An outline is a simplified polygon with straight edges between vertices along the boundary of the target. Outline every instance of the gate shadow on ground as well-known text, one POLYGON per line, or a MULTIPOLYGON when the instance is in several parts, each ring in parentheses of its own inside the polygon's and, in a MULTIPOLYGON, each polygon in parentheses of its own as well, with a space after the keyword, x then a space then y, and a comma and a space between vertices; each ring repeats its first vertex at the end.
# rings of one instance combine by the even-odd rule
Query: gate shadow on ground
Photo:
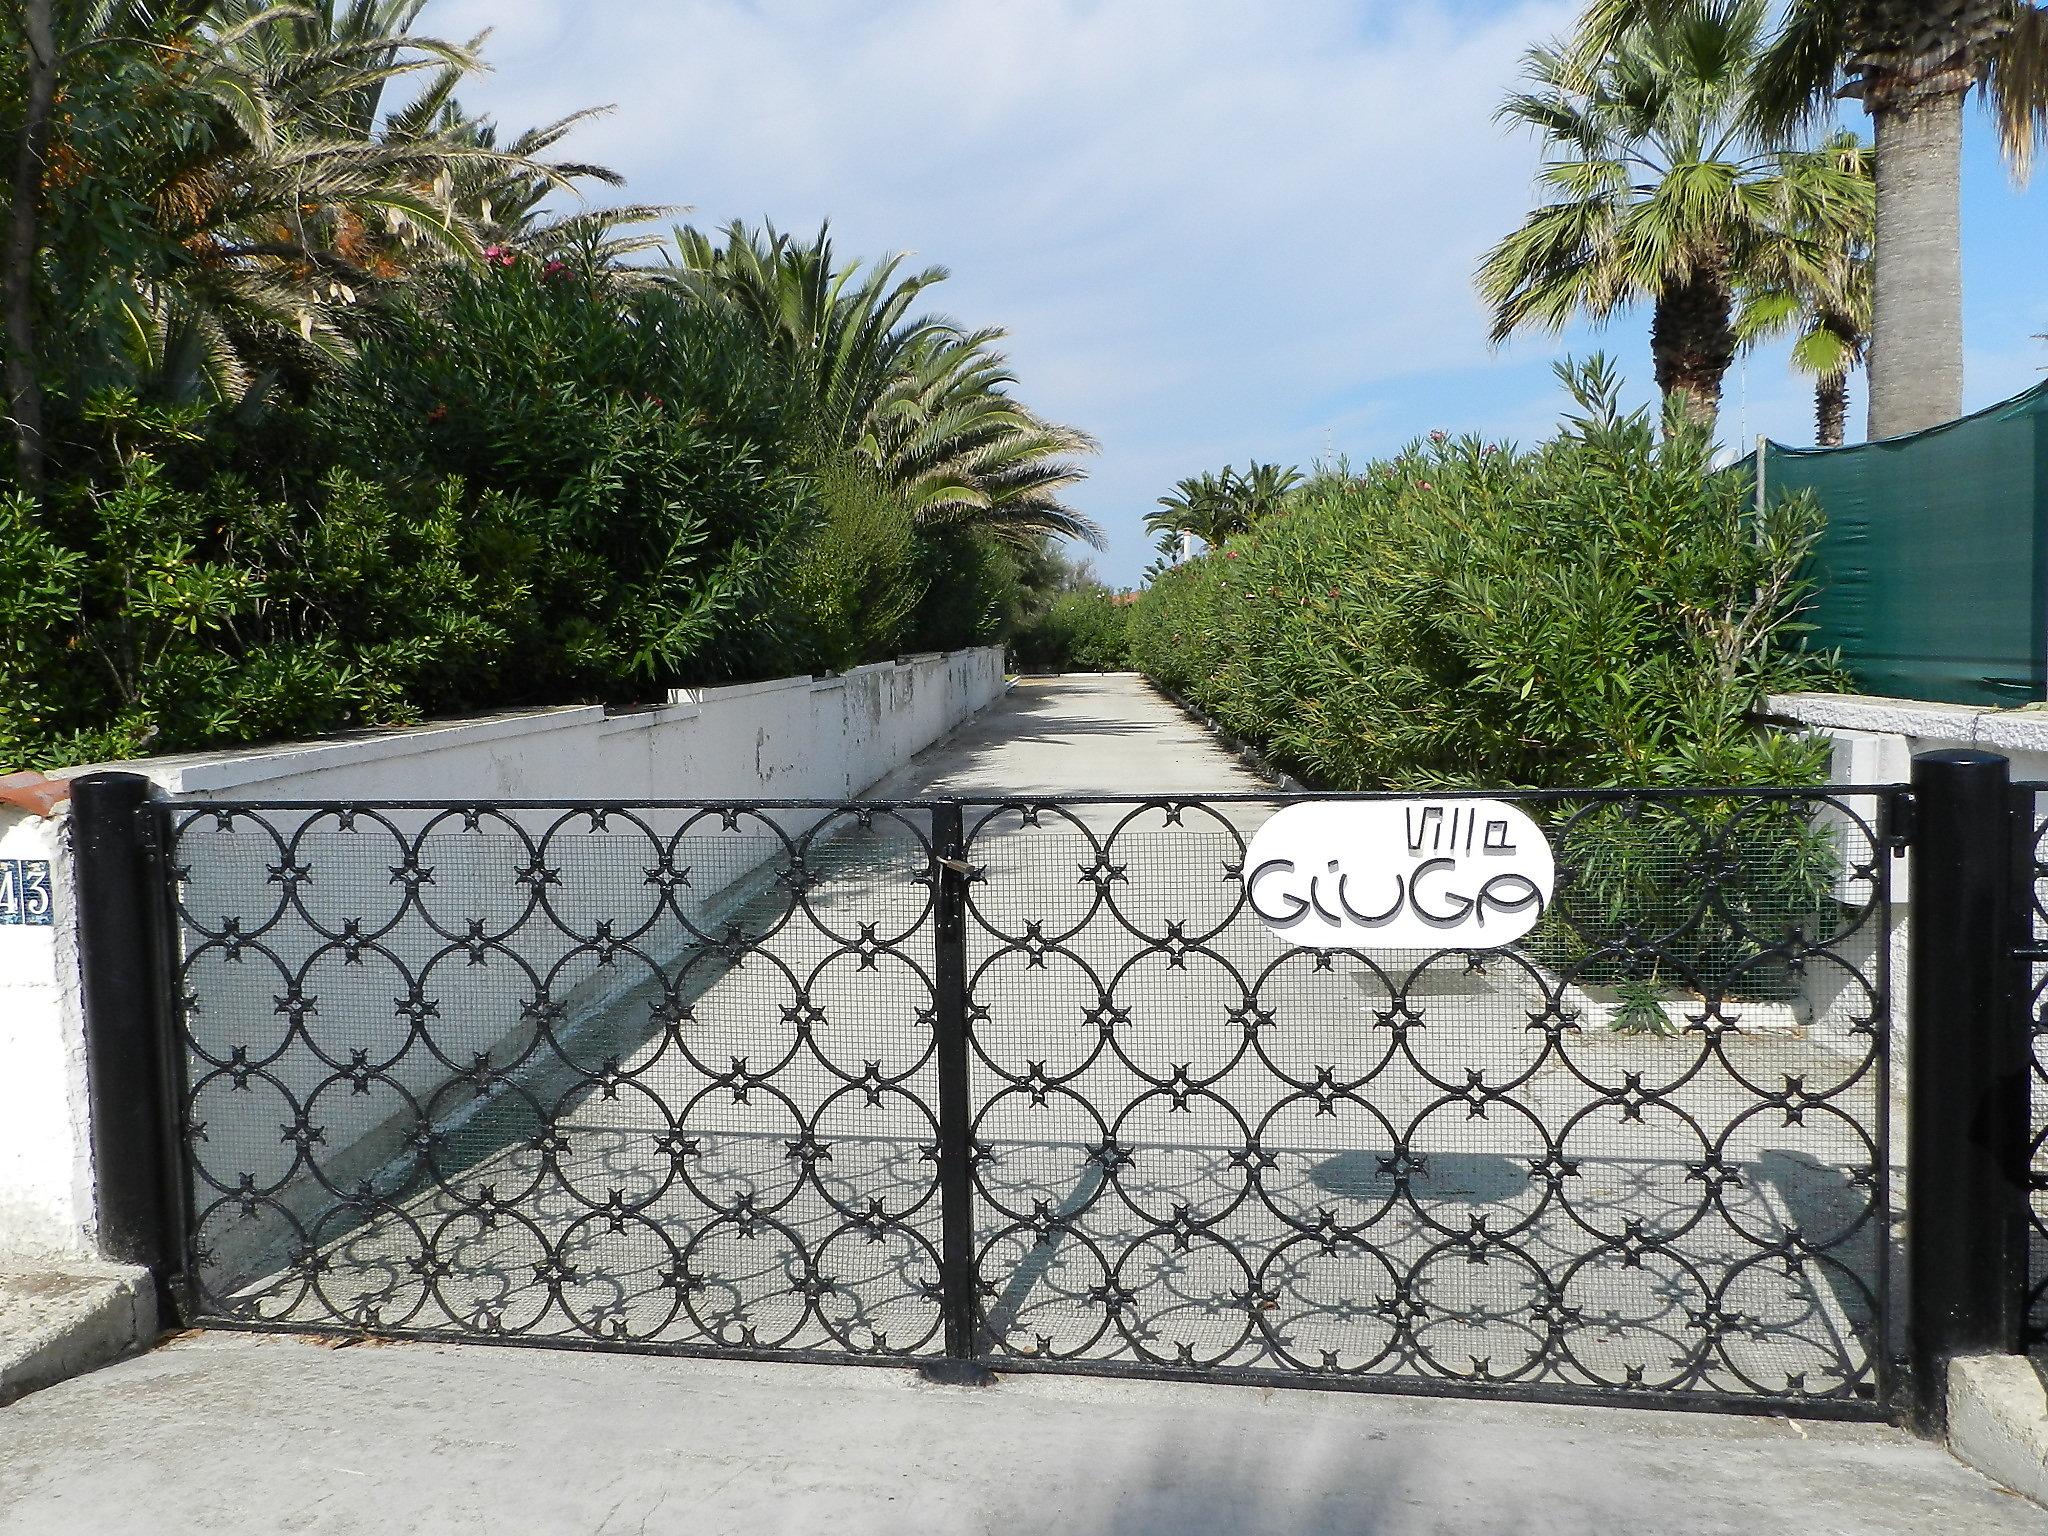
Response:
POLYGON ((1118 1446, 1091 1473, 1086 1483, 1066 1486, 1073 1506, 1063 1511, 1058 1528, 1083 1536, 1316 1536, 1372 1536, 1383 1531, 1416 1529, 1401 1512, 1410 1480, 1408 1458, 1382 1430, 1342 1436, 1331 1434, 1247 1436, 1239 1429, 1190 1433, 1183 1429, 1170 1449, 1155 1443, 1118 1446))
MULTIPOLYGON (((326 1155, 272 1197, 332 1260, 388 1212, 428 1209, 441 1191, 534 1150, 537 1131, 532 1106, 547 1106, 546 1120, 568 1122, 608 1095, 602 1074, 587 1065, 608 1062, 646 1065, 649 1053, 660 1054, 669 1031, 668 1015, 680 1009, 685 1016, 745 964, 758 945, 735 949, 704 938, 658 957, 654 975, 605 999, 557 1031, 553 1047, 539 1047, 489 1087, 427 1119, 408 1113, 374 1127, 326 1155), (418 1152, 429 1141, 434 1147, 431 1171, 418 1152)), ((292 1285, 292 1268, 306 1240, 287 1225, 246 1223, 239 1236, 210 1245, 209 1290, 247 1303, 292 1285)), ((786 922, 803 924, 801 905, 790 911, 786 860, 771 859, 718 894, 697 918, 701 931, 759 933, 786 922)), ((842 830, 829 838, 799 843, 807 858, 828 849, 833 881, 903 880, 901 864, 875 836, 842 830)), ((626 1165, 620 1173, 645 1172, 626 1165)))

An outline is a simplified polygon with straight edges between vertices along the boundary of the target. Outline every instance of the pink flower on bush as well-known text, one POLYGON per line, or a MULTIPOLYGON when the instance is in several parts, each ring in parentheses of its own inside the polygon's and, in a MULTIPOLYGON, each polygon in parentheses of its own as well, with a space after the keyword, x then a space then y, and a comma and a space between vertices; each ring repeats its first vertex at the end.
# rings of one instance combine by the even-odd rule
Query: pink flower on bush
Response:
POLYGON ((517 260, 516 252, 507 247, 496 244, 485 246, 482 255, 486 263, 508 269, 514 266, 517 260))
POLYGON ((1225 551, 1226 558, 1234 560, 1240 558, 1239 550, 1231 549, 1225 551))
POLYGON ((1430 432, 1429 436, 1432 442, 1440 444, 1446 441, 1448 435, 1443 429, 1435 429, 1430 432))
POLYGON ((1418 480, 1416 483, 1419 488, 1425 491, 1433 489, 1432 483, 1425 480, 1418 480))
POLYGON ((558 259, 552 259, 545 264, 543 270, 543 279, 552 282, 567 276, 569 270, 566 263, 558 259))

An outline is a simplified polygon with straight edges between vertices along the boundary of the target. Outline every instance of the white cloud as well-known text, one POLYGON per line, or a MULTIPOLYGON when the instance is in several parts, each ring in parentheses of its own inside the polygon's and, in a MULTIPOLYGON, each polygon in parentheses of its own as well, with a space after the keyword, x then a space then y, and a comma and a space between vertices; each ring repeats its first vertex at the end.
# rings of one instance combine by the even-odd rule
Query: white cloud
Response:
MULTIPOLYGON (((446 36, 496 28, 486 52, 497 68, 469 94, 514 129, 601 101, 619 108, 576 138, 575 151, 627 173, 633 199, 690 204, 700 225, 742 217, 807 231, 829 216, 843 253, 872 255, 903 248, 954 270, 938 304, 969 323, 1007 325, 1023 394, 1036 408, 1094 432, 1105 451, 1076 500, 1112 533, 1104 574, 1131 580, 1147 556, 1139 522, 1152 499, 1183 473, 1246 457, 1310 459, 1323 449, 1376 452, 1437 424, 1528 438, 1551 418, 1547 340, 1491 353, 1469 278, 1481 252, 1526 209, 1535 146, 1504 136, 1490 116, 1526 47, 1568 26, 1576 0, 1487 5, 1465 0, 865 0, 435 0, 425 23, 446 36)), ((1751 361, 1759 429, 1806 441, 1798 381, 1760 387, 1779 360, 1751 361)), ((1620 321, 1610 337, 1570 341, 1612 349, 1642 395, 1649 385, 1643 321, 1620 321)))
POLYGON ((1213 460, 1320 451, 1325 424, 1357 414, 1356 391, 1421 372, 1477 367, 1487 359, 1483 319, 1468 281, 1480 250, 1520 213, 1533 152, 1504 140, 1489 116, 1524 47, 1569 21, 1570 0, 1492 8, 1322 0, 1263 6, 1207 0, 906 0, 885 4, 741 3, 737 0, 443 0, 425 18, 436 32, 465 36, 489 24, 494 72, 469 93, 512 128, 606 100, 619 109, 577 135, 575 150, 627 173, 632 197, 693 205, 696 223, 747 217, 805 230, 830 216, 843 251, 873 254, 904 247, 954 270, 938 303, 967 321, 1007 325, 1024 395, 1041 410, 1094 431, 1106 449, 1079 501, 1113 533, 1106 573, 1129 578, 1145 558, 1137 521, 1166 483, 1213 460))

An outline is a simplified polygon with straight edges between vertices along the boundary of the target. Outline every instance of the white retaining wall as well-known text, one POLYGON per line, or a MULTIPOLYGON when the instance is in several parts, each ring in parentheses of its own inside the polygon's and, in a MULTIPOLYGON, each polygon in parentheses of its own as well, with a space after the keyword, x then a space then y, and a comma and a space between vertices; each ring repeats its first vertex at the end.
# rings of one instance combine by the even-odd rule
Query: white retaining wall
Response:
POLYGON ((0 858, 48 861, 58 895, 51 926, 0 925, 0 1259, 15 1253, 92 1257, 93 1184, 83 1031, 80 1025, 74 906, 67 898, 71 885, 64 817, 43 818, 0 805, 0 858))
MULTIPOLYGON (((147 774, 163 791, 186 800, 476 800, 853 799, 996 698, 1003 689, 1002 651, 984 648, 867 666, 843 675, 676 691, 664 706, 612 717, 595 705, 555 708, 244 751, 197 754, 106 766, 147 774)), ((18 1255, 83 1256, 94 1252, 93 1179, 65 806, 47 819, 0 804, 0 858, 49 859, 56 885, 56 922, 46 927, 0 926, 0 1262, 18 1255)))
MULTIPOLYGON (((1816 693, 1772 696, 1767 703, 1771 715, 1800 724, 1809 734, 1829 739, 1832 749, 1831 782, 1844 786, 1898 785, 1910 781, 1913 757, 1924 752, 1962 747, 1998 753, 2009 758, 2013 780, 2048 780, 2048 714, 2038 710, 1999 710, 1978 706, 1866 696, 1816 693)), ((1892 924, 1887 939, 1890 953, 1894 1058, 1903 1063, 1908 1020, 1907 1012, 1912 855, 1905 853, 1892 861, 1892 924)))

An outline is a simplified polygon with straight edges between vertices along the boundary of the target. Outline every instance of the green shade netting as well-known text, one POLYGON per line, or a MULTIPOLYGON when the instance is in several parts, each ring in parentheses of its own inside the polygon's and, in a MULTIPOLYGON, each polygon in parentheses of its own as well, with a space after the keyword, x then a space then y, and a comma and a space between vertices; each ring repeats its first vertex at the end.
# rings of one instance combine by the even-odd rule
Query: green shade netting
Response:
POLYGON ((2048 588, 2048 381, 2004 402, 1922 433, 1837 449, 1792 449, 1766 441, 1760 448, 1765 495, 1812 491, 1828 517, 1811 573, 1818 583, 1809 645, 1838 650, 1864 692, 1903 698, 2008 706, 2043 698, 2048 588))

